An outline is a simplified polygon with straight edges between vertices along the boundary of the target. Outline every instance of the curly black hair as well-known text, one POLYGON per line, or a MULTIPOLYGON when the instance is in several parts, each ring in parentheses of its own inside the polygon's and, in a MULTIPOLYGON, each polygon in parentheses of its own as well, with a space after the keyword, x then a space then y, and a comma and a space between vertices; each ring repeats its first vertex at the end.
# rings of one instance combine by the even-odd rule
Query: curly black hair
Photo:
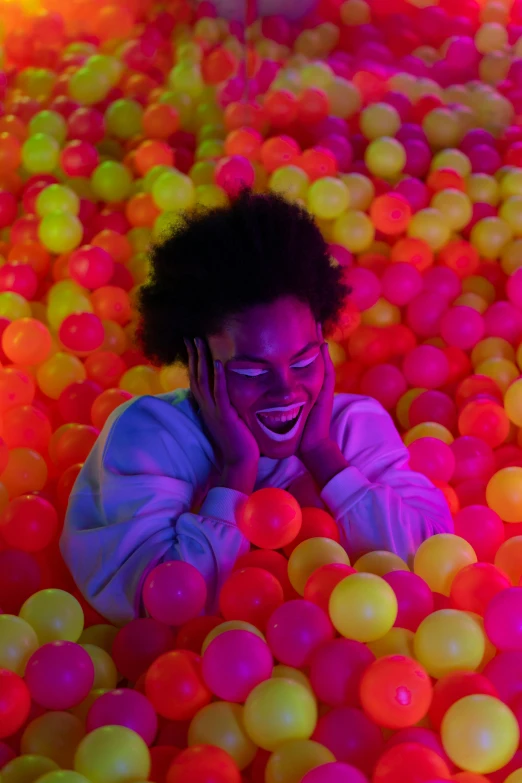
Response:
POLYGON ((275 194, 254 194, 246 189, 228 206, 209 209, 198 209, 182 216, 172 232, 151 250, 151 270, 149 278, 139 289, 137 299, 138 317, 137 338, 146 357, 156 365, 187 364, 187 354, 183 337, 204 337, 219 332, 230 317, 258 304, 268 304, 283 296, 293 296, 307 304, 326 334, 337 323, 349 291, 343 280, 342 269, 332 263, 327 244, 312 217, 304 208, 275 194))

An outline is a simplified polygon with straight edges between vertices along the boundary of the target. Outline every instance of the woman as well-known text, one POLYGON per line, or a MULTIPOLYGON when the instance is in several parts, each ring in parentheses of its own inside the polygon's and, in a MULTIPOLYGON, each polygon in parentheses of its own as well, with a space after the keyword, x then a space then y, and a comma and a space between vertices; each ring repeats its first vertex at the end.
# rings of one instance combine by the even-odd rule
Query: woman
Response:
POLYGON ((375 400, 348 394, 334 395, 334 371, 324 338, 341 314, 347 295, 340 268, 332 265, 323 236, 305 210, 274 195, 253 195, 245 191, 231 206, 186 216, 169 238, 153 250, 151 279, 139 290, 140 338, 145 353, 158 364, 186 363, 189 367, 190 389, 136 398, 119 407, 108 419, 72 490, 61 543, 63 556, 85 598, 103 615, 119 625, 143 613, 140 590, 147 573, 161 561, 181 559, 194 564, 206 578, 209 598, 208 610, 213 612, 222 583, 249 545, 236 525, 238 509, 252 491, 268 486, 286 488, 303 504, 325 507, 338 522, 342 546, 353 556, 374 549, 388 549, 408 559, 424 539, 436 533, 452 532, 452 521, 443 495, 423 476, 408 469, 408 453, 389 416, 375 400))

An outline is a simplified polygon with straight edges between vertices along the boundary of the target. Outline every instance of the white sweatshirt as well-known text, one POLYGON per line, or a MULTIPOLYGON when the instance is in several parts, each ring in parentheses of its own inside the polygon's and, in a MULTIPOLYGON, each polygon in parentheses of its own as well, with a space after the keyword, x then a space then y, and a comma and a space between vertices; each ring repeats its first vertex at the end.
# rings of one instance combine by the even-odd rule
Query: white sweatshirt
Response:
MULTIPOLYGON (((215 612, 220 588, 231 571, 238 556, 249 550, 249 544, 236 525, 236 510, 247 497, 241 492, 219 486, 222 468, 187 389, 164 394, 134 398, 116 409, 106 422, 73 487, 60 543, 62 553, 77 585, 89 603, 107 619, 119 625, 144 614, 141 598, 142 581, 154 566, 167 560, 183 560, 194 565, 204 576, 208 590, 208 612, 215 612)), ((453 532, 452 520, 444 496, 424 476, 408 468, 408 453, 389 415, 374 399, 342 393, 335 397, 330 431, 350 465, 325 485, 318 498, 311 476, 296 455, 279 461, 261 456, 255 488, 278 487, 290 490, 302 505, 322 505, 338 522, 341 544, 352 557, 377 548, 392 551, 408 561, 422 541, 434 534, 453 532)))

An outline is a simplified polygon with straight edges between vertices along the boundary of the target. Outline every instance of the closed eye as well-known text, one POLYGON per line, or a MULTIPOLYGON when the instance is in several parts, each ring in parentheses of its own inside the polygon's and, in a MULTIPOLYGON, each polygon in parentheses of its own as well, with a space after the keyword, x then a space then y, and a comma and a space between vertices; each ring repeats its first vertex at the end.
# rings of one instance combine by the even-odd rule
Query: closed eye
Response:
POLYGON ((247 369, 231 368, 231 372, 233 372, 243 376, 250 377, 258 377, 267 373, 267 370, 255 369, 247 369))
POLYGON ((305 359, 299 362, 292 365, 293 368, 301 369, 310 366, 317 358, 319 354, 319 352, 313 356, 313 357, 305 359))

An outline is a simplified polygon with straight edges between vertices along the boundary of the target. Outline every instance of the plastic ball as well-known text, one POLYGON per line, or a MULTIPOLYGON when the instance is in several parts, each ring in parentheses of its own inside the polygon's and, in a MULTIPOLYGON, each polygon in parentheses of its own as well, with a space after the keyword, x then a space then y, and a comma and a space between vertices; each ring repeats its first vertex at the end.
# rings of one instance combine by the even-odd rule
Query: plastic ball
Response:
POLYGON ((67 641, 56 641, 45 644, 33 653, 26 666, 25 679, 31 693, 32 699, 43 707, 53 710, 66 710, 77 705, 85 698, 92 688, 94 680, 94 667, 88 654, 80 645, 67 641))
POLYGON ((397 599, 398 609, 395 626, 399 628, 404 628, 411 631, 416 631, 419 625, 427 616, 433 612, 434 606, 433 594, 426 582, 417 575, 407 571, 393 571, 383 576, 383 578, 393 590, 397 599))
POLYGON ((417 724, 427 713, 432 699, 432 686, 430 678, 422 667, 410 658, 398 655, 381 658, 373 663, 363 672, 360 685, 360 695, 362 706, 367 715, 380 726, 397 729, 417 724))
POLYGON ((46 325, 33 318, 22 318, 10 323, 2 333, 2 348, 6 355, 12 362, 23 365, 34 365, 46 360, 52 349, 52 337, 46 325))
POLYGON ((267 627, 267 641, 276 659, 282 663, 299 668, 307 664, 315 649, 320 645, 333 638, 333 629, 326 614, 314 603, 304 600, 296 600, 286 602, 276 609, 270 618, 267 627))
POLYGON ((414 557, 414 573, 421 577, 429 586, 432 590, 445 595, 449 595, 454 577, 461 569, 470 564, 477 562, 476 554, 468 542, 458 536, 447 534, 438 534, 428 539, 421 544, 414 557))
POLYGON ((393 625, 396 619, 398 609, 397 600, 391 587, 380 577, 373 574, 359 573, 347 577, 334 588, 330 597, 329 606, 330 617, 336 629, 346 638, 364 642, 369 642, 380 638, 386 634, 393 625), (351 611, 346 611, 349 606, 351 611))
POLYGON ((395 179, 402 171, 406 163, 406 153, 402 144, 394 139, 384 136, 374 140, 368 145, 365 154, 365 161, 369 170, 373 175, 387 179, 395 179))
POLYGON ((402 195, 386 194, 376 197, 372 203, 370 210, 370 215, 377 230, 388 236, 393 236, 402 234, 407 228, 411 218, 412 211, 409 203, 402 195))
MULTIPOLYGON (((22 754, 39 755, 49 758, 64 769, 72 767, 77 746, 85 734, 85 729, 81 720, 75 715, 60 711, 43 714, 31 721, 25 729, 20 742, 20 749, 22 754)), ((79 783, 84 783, 80 779, 79 783)))
POLYGON ((32 174, 49 173, 54 171, 58 164, 60 149, 59 143, 53 137, 43 133, 36 133, 28 138, 24 143, 21 150, 23 164, 27 171, 32 174))
POLYGON ((337 760, 354 766, 369 776, 375 764, 375 759, 380 756, 383 746, 382 730, 366 716, 362 710, 351 707, 338 707, 332 709, 320 716, 313 737, 316 741, 321 743, 331 751, 337 760))
POLYGON ((366 777, 356 768, 351 765, 345 764, 341 762, 331 762, 316 767, 309 771, 302 779, 302 783, 367 783, 366 777))
POLYGON ((301 527, 302 515, 299 505, 291 495, 284 490, 275 488, 265 488, 257 491, 251 495, 240 511, 238 522, 239 528, 250 542, 261 548, 274 549, 283 548, 292 542, 299 533, 301 527))
POLYGON ((115 725, 124 726, 137 733, 147 745, 151 745, 155 739, 158 727, 158 721, 155 713, 149 701, 138 690, 123 689, 111 690, 99 696, 92 705, 88 712, 86 724, 87 731, 90 732, 103 726, 111 726, 115 725))
POLYGON ((498 514, 503 521, 508 522, 519 522, 522 518, 522 468, 516 467, 510 467, 498 470, 490 480, 487 486, 486 493, 488 505, 498 514))
POLYGON ((127 679, 134 683, 143 674, 156 659, 173 648, 175 636, 171 628, 151 618, 139 618, 132 621, 120 629, 115 637, 111 652, 119 672, 127 679))
POLYGON ((310 681, 314 691, 319 699, 330 707, 347 706, 360 706, 359 689, 361 678, 365 670, 375 659, 374 654, 362 643, 352 640, 340 638, 331 640, 323 643, 313 652, 310 661, 310 681))
POLYGON ((224 583, 220 593, 219 602, 221 613, 226 620, 243 620, 251 623, 263 631, 270 615, 283 601, 284 596, 281 584, 276 577, 264 569, 253 567, 249 567, 233 572, 224 583))
POLYGON ((31 705, 31 696, 28 688, 25 682, 18 674, 6 669, 0 669, 0 692, 2 708, 0 714, 0 738, 9 737, 20 729, 28 717, 31 705))
POLYGON ((308 207, 311 213, 324 220, 331 220, 337 218, 348 209, 350 202, 350 198, 348 189, 342 181, 331 177, 325 177, 315 181, 310 187, 308 191, 308 207))
POLYGON ((160 655, 148 668, 145 679, 145 691, 147 697, 158 714, 171 720, 186 720, 192 718, 200 708, 209 703, 211 699, 211 693, 203 681, 201 670, 201 662, 199 656, 187 651, 172 651, 160 655))
POLYGON ((244 702, 248 695, 256 685, 270 677, 273 669, 273 659, 269 648, 266 643, 255 634, 241 630, 230 630, 219 634, 205 649, 202 661, 202 672, 205 682, 215 695, 224 700, 234 702, 244 702))
POLYGON ((123 783, 130 780, 147 780, 150 772, 150 756, 147 746, 143 740, 137 733, 126 727, 113 725, 100 727, 88 733, 80 743, 76 752, 74 762, 75 771, 83 775, 93 783, 123 783))
POLYGON ((58 530, 58 516, 56 510, 45 498, 34 495, 23 495, 11 500, 3 514, 0 526, 3 539, 8 546, 25 551, 36 552, 43 550, 53 541, 58 530))
POLYGON ((40 192, 36 200, 36 210, 40 218, 56 212, 65 212, 77 216, 80 208, 80 200, 74 191, 67 187, 56 184, 51 184, 40 192))
POLYGON ((322 566, 332 564, 350 565, 349 558, 345 551, 337 542, 327 538, 311 538, 299 544, 290 555, 288 567, 288 576, 293 587, 300 595, 304 595, 306 584, 314 572, 322 566))
POLYGON ((485 637, 479 624, 469 615, 463 612, 451 609, 442 609, 425 618, 421 623, 416 631, 414 643, 415 657, 424 667, 431 676, 438 678, 455 671, 475 671, 481 663, 485 652, 485 637))
POLYGON ((248 159, 238 155, 235 155, 220 161, 216 167, 215 174, 215 183, 225 191, 229 197, 233 198, 237 196, 243 189, 252 187, 255 179, 255 171, 251 163, 248 159))
POLYGON ((267 783, 289 783, 296 778, 300 780, 311 770, 327 763, 333 763, 335 759, 334 755, 323 745, 312 740, 293 740, 285 743, 274 751, 268 761, 265 773, 267 783))
POLYGON ((522 588, 510 586, 506 576, 505 580, 508 584, 504 584, 504 589, 497 592, 491 599, 487 605, 484 616, 484 628, 489 639, 496 648, 501 651, 522 649, 520 623, 520 604, 522 592, 522 588))
POLYGON ((442 721, 441 734, 444 747, 450 758, 461 768, 472 772, 488 774, 501 768, 512 758, 518 746, 519 738, 519 728, 515 717, 509 708, 498 699, 488 695, 477 694, 464 697, 449 708, 442 721))
POLYGON ((191 721, 188 732, 188 741, 189 747, 200 745, 210 745, 220 748, 231 756, 241 771, 250 765, 256 754, 257 748, 245 731, 243 714, 245 709, 240 705, 223 702, 214 702, 201 709, 191 721))
POLYGON ((108 160, 99 164, 93 172, 91 182, 94 193, 99 199, 108 203, 120 202, 127 198, 130 193, 132 182, 132 177, 128 169, 122 164, 116 161, 108 160))
POLYGON ((157 566, 148 574, 143 587, 143 600, 149 615, 155 619, 168 625, 178 626, 199 615, 205 606, 207 595, 206 584, 201 574, 190 564, 180 561, 168 561, 157 566))
POLYGON ((465 567, 456 575, 453 581, 450 596, 455 608, 483 615, 493 598, 500 592, 505 592, 511 585, 509 578, 493 564, 487 563, 476 563, 465 567))
POLYGON ((254 743, 264 749, 273 751, 284 742, 299 739, 308 739, 314 731, 317 720, 317 707, 314 697, 306 687, 294 681, 282 678, 275 678, 263 682, 256 686, 246 699, 244 711, 244 723, 247 733, 254 743))
POLYGON ((190 780, 194 783, 203 783, 212 779, 218 783, 241 783, 241 777, 238 767, 229 754, 220 748, 210 745, 196 745, 181 752, 173 761, 167 774, 166 783, 182 783, 186 780, 190 780))
POLYGON ((415 781, 425 781, 450 780, 450 774, 448 765, 445 761, 435 750, 414 742, 405 742, 388 748, 380 757, 376 763, 372 780, 376 783, 395 783, 400 780, 404 783, 415 783, 415 781))

